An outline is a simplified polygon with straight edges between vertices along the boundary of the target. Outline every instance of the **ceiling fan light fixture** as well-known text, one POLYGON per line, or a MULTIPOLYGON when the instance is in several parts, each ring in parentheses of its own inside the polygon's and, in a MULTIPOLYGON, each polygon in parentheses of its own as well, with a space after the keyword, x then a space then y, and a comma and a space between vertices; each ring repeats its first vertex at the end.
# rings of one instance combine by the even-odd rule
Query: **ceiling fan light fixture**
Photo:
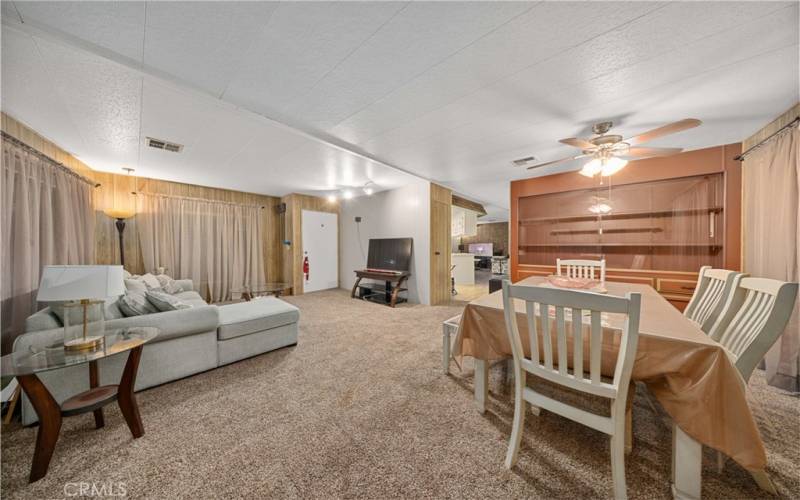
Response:
POLYGON ((618 172, 626 166, 629 161, 618 157, 611 157, 602 161, 602 165, 600 173, 604 176, 609 176, 614 174, 618 172))
POLYGON ((593 177, 602 171, 603 167, 600 159, 595 158, 588 162, 587 162, 579 172, 580 174, 590 178, 593 177))
POLYGON ((612 207, 606 203, 599 202, 590 206, 588 209, 591 213, 600 215, 601 214, 606 214, 612 212, 612 207))

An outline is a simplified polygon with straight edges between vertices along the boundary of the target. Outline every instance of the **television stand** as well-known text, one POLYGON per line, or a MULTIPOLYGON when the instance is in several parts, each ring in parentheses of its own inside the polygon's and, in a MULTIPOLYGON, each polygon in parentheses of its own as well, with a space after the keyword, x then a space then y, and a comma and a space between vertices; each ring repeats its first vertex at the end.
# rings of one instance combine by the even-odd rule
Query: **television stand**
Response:
POLYGON ((351 298, 357 298, 395 307, 398 302, 405 302, 408 298, 399 297, 397 293, 408 291, 403 285, 411 274, 409 272, 391 271, 383 271, 366 269, 354 271, 357 277, 351 292, 351 298), (360 283, 365 278, 378 281, 384 283, 360 283))

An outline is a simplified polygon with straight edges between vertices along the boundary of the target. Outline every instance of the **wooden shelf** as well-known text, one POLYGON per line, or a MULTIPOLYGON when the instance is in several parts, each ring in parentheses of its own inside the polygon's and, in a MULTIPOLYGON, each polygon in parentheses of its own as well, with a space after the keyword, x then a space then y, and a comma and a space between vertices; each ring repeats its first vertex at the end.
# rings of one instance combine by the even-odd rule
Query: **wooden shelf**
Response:
POLYGON ((608 228, 584 230, 575 230, 563 229, 550 231, 550 235, 564 235, 597 234, 615 234, 636 233, 649 232, 654 233, 663 232, 663 229, 659 227, 644 227, 640 228, 608 228))
POLYGON ((519 245, 519 249, 534 247, 606 247, 702 247, 721 248, 723 245, 704 243, 684 243, 680 244, 674 243, 546 243, 544 244, 535 244, 519 245))
POLYGON ((599 219, 608 220, 635 218, 658 217, 666 217, 678 215, 693 215, 709 213, 722 213, 723 207, 708 207, 707 208, 674 210, 639 211, 619 212, 615 212, 603 215, 598 215, 594 214, 588 215, 560 216, 554 217, 528 218, 519 220, 520 225, 532 224, 544 222, 566 222, 595 221, 599 219))

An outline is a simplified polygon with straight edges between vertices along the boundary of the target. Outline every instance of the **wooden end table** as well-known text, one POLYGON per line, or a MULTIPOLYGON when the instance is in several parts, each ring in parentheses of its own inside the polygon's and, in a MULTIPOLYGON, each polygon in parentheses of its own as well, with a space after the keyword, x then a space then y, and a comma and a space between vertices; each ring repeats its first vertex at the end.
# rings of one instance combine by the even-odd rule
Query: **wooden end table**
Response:
POLYGON ((144 431, 134 393, 134 387, 143 345, 159 335, 158 328, 130 328, 107 332, 103 347, 93 351, 73 352, 65 351, 62 345, 58 345, 19 351, 0 358, 0 368, 3 376, 16 376, 22 388, 31 401, 39 419, 39 425, 29 481, 34 482, 45 476, 57 442, 63 418, 93 412, 96 429, 104 426, 103 407, 116 400, 134 438, 142 437, 144 431), (39 378, 38 373, 84 364, 89 363, 90 389, 71 397, 59 405, 39 378), (119 385, 109 385, 99 386, 99 376, 97 362, 101 359, 123 353, 129 353, 119 385))

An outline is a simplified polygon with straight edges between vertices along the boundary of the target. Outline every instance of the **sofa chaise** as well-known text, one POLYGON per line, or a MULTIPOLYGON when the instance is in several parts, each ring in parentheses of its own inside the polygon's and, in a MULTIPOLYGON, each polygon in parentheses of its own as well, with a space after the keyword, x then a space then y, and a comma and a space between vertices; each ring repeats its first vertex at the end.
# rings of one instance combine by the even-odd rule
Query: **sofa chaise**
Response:
MULTIPOLYGON (((193 288, 192 280, 175 280, 185 290, 174 295, 192 308, 114 319, 105 319, 106 330, 134 327, 156 327, 160 329, 159 337, 144 345, 135 387, 137 391, 189 376, 249 357, 297 343, 299 309, 275 297, 264 297, 253 301, 216 306, 207 304, 193 288)), ((14 352, 34 347, 53 344, 63 339, 63 328, 57 316, 47 307, 28 317, 26 321, 26 333, 14 339, 14 352)), ((59 403, 75 394, 89 389, 88 363, 37 374, 59 403)), ((99 360, 100 384, 118 384, 128 355, 121 354, 99 360)), ((36 422, 38 416, 24 393, 21 408, 23 426, 36 422)))

